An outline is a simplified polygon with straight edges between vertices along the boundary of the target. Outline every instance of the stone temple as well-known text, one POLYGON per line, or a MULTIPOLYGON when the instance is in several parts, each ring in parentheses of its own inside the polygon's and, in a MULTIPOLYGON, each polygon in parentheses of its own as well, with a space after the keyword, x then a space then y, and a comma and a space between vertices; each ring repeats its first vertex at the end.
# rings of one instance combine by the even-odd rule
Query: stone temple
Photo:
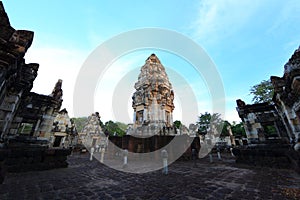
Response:
POLYGON ((171 134, 171 130, 173 129, 173 118, 174 102, 173 104, 174 96, 174 92, 172 89, 172 85, 169 80, 166 72, 164 67, 156 55, 152 54, 146 59, 145 63, 141 68, 140 73, 138 77, 138 81, 134 84, 135 91, 132 97, 132 106, 134 110, 133 125, 133 130, 128 134, 139 135, 153 135, 162 134, 167 135, 171 134))

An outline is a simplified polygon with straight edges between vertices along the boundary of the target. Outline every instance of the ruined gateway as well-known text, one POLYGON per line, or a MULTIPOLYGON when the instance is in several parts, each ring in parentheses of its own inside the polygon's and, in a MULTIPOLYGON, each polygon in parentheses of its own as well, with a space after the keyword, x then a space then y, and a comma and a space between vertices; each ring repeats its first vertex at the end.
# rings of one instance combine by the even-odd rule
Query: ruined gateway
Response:
POLYGON ((295 151, 293 147, 300 137, 300 47, 299 47, 284 66, 284 73, 283 77, 270 76, 271 81, 274 88, 274 95, 271 103, 261 103, 248 105, 243 101, 239 99, 237 101, 237 110, 240 117, 243 122, 249 144, 246 146, 235 149, 235 154, 238 162, 260 165, 287 167, 291 167, 300 172, 300 153, 295 151), (269 129, 273 130, 271 134, 267 134, 269 129))
POLYGON ((247 105, 241 99, 237 100, 237 110, 240 117, 244 124, 245 130, 247 134, 247 138, 253 143, 261 141, 265 141, 266 137, 265 133, 268 126, 273 126, 275 129, 274 135, 275 135, 288 142, 296 141, 300 136, 300 46, 294 53, 284 67, 284 73, 283 77, 270 76, 271 81, 274 88, 273 103, 262 103, 247 105))
POLYGON ((26 52, 32 43, 34 34, 32 31, 22 30, 15 30, 10 24, 9 19, 4 9, 2 2, 0 2, 0 25, 1 29, 0 34, 0 175, 0 182, 3 182, 3 169, 5 164, 8 172, 12 172, 47 169, 51 168, 67 166, 66 157, 71 151, 63 149, 49 149, 47 140, 38 137, 51 132, 54 118, 58 113, 62 103, 62 80, 59 79, 50 95, 43 95, 32 92, 30 92, 33 86, 33 82, 37 76, 39 64, 35 63, 26 64, 24 57, 26 52))

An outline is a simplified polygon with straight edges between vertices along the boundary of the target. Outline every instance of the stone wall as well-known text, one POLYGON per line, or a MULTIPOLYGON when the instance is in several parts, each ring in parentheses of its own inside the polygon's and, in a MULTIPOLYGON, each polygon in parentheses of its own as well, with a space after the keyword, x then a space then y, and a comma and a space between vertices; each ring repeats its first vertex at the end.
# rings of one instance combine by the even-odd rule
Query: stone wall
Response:
POLYGON ((284 73, 283 77, 271 76, 271 80, 274 87, 274 95, 273 100, 275 104, 281 118, 288 131, 289 136, 292 140, 296 141, 300 136, 300 46, 294 53, 285 65, 284 68, 284 73))
POLYGON ((5 150, 7 156, 4 163, 7 172, 23 172, 28 171, 45 170, 57 168, 67 167, 68 165, 67 160, 67 156, 70 155, 71 151, 70 149, 59 149, 49 148, 38 146, 32 147, 25 146, 17 148, 5 150))
MULTIPOLYGON (((180 137, 180 140, 186 142, 181 142, 179 146, 171 145, 168 150, 169 158, 172 159, 172 151, 177 151, 177 149, 186 149, 185 153, 181 157, 180 159, 187 159, 187 160, 191 159, 191 149, 195 147, 199 153, 200 147, 200 141, 199 137, 191 137, 187 135, 173 136, 161 136, 155 135, 151 137, 147 138, 139 138, 129 135, 121 137, 115 136, 109 136, 109 140, 117 146, 115 147, 109 146, 109 150, 107 153, 111 156, 115 155, 121 149, 126 149, 130 152, 136 153, 146 153, 157 151, 157 158, 160 158, 160 154, 161 150, 169 144, 176 137, 180 137), (189 144, 186 146, 184 145, 189 144)), ((137 159, 139 155, 137 154, 137 159)))
POLYGON ((9 19, 4 9, 2 1, 0 1, 0 25, 1 29, 0 34, 0 182, 3 180, 4 168, 9 172, 17 172, 22 171, 47 169, 67 166, 66 160, 68 154, 70 154, 69 150, 63 149, 47 149, 47 140, 39 139, 38 137, 50 132, 53 124, 53 120, 60 108, 62 103, 62 80, 59 79, 50 95, 43 95, 31 92, 35 78, 37 77, 37 72, 39 68, 39 64, 35 63, 26 63, 24 58, 25 54, 32 43, 34 34, 32 31, 22 30, 15 30, 10 24, 9 19), (26 125, 30 130, 24 135, 22 131, 26 125))
POLYGON ((281 144, 277 143, 275 144, 262 144, 250 145, 238 147, 233 149, 233 152, 236 157, 236 162, 239 163, 244 164, 261 167, 284 168, 293 169, 300 173, 300 153, 293 150, 292 146, 288 144, 281 144))
POLYGON ((28 123, 32 125, 32 130, 29 134, 33 136, 44 132, 51 131, 53 120, 60 108, 62 101, 61 79, 57 82, 51 95, 42 95, 30 92, 33 86, 33 82, 37 76, 39 64, 35 63, 26 64, 24 58, 25 54, 32 43, 34 34, 32 31, 22 30, 15 30, 10 24, 9 19, 4 9, 2 2, 0 2, 0 24, 1 28, 0 37, 0 137, 2 141, 5 141, 8 135, 14 135, 18 134, 18 130, 23 123, 28 123))
POLYGON ((237 109, 239 116, 242 120, 247 137, 250 143, 254 143, 265 142, 271 135, 267 135, 267 130, 268 126, 273 127, 274 132, 271 136, 275 137, 279 137, 284 140, 289 141, 288 134, 286 128, 283 124, 279 115, 278 114, 277 110, 274 105, 267 103, 247 104, 238 98, 237 103, 237 109))

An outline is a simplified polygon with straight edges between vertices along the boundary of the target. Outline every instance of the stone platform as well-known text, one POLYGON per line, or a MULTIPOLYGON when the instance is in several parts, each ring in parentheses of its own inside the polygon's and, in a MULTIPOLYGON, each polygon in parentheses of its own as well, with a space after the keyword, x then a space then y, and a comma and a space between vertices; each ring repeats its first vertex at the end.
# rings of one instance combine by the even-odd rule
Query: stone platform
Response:
MULTIPOLYGON (((187 135, 179 135, 175 136, 167 135, 154 135, 150 137, 146 138, 141 138, 130 135, 127 135, 122 137, 114 136, 110 136, 109 139, 115 146, 110 145, 109 150, 110 154, 115 154, 122 149, 126 149, 130 152, 135 153, 147 153, 156 151, 163 148, 167 148, 168 152, 174 152, 180 149, 184 149, 185 153, 181 157, 181 159, 190 159, 191 149, 194 148, 198 151, 201 149, 199 137, 191 137, 187 135), (166 146, 171 143, 173 145, 166 146)), ((160 158, 160 150, 158 155, 160 158)), ((172 157, 172 154, 168 155, 172 157)))
POLYGON ((7 173, 12 172, 16 173, 21 172, 32 171, 47 170, 57 168, 63 168, 68 166, 67 160, 67 156, 71 154, 71 149, 53 148, 49 148, 45 146, 37 146, 26 144, 21 145, 19 144, 13 148, 4 148, 0 149, 0 184, 3 181, 7 173))
POLYGON ((249 145, 233 148, 233 152, 236 157, 236 162, 254 166, 267 167, 293 169, 300 174, 300 153, 295 151, 291 145, 285 144, 253 144, 249 145))
MULTIPOLYGON (((281 199, 300 199, 300 177, 294 171, 285 169, 260 168, 243 166, 235 164, 234 159, 229 155, 223 155, 223 160, 210 163, 208 157, 197 161, 197 167, 194 167, 193 161, 178 161, 169 166, 169 175, 162 175, 160 170, 151 172, 144 174, 138 174, 126 173, 114 170, 102 164, 95 160, 89 161, 89 154, 74 154, 68 157, 69 168, 56 169, 45 171, 17 173, 9 173, 3 184, 0 187, 0 199, 191 199, 281 199)), ((130 161, 127 166, 130 167, 130 161)))

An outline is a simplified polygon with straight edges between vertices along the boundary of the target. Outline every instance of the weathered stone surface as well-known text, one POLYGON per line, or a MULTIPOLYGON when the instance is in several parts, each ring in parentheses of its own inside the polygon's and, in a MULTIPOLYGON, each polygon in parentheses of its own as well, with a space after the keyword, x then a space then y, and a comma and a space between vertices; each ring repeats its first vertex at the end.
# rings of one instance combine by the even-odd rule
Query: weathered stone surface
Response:
POLYGON ((39 68, 39 64, 35 63, 26 63, 24 58, 25 54, 32 43, 34 35, 33 31, 21 30, 16 30, 11 26, 7 15, 4 9, 2 2, 0 0, 0 24, 1 28, 0 35, 0 158, 5 158, 0 161, 0 183, 3 178, 3 169, 2 164, 5 164, 9 171, 22 171, 46 169, 57 167, 66 167, 66 162, 65 160, 68 153, 60 153, 58 149, 54 156, 58 159, 48 162, 43 162, 46 156, 45 151, 48 141, 37 137, 47 132, 50 132, 53 124, 53 120, 60 108, 62 103, 62 80, 58 81, 51 95, 43 95, 30 92, 33 86, 33 82, 37 76, 37 72, 39 68), (23 132, 25 128, 27 132, 23 132))
POLYGON ((73 147, 77 144, 78 138, 78 136, 75 124, 73 120, 71 120, 68 114, 68 112, 65 108, 58 112, 58 113, 54 119, 50 139, 50 146, 55 147, 62 147, 66 148, 73 147))
POLYGON ((266 103, 247 105, 241 99, 237 100, 237 110, 241 119, 243 121, 247 136, 251 143, 259 143, 261 144, 251 145, 236 148, 234 151, 237 158, 237 162, 263 166, 282 167, 290 166, 299 172, 300 164, 300 157, 299 152, 295 151, 295 143, 300 146, 300 97, 299 93, 300 61, 300 46, 294 53, 284 67, 284 73, 283 77, 271 76, 271 80, 274 90, 273 103, 270 104, 266 103), (276 139, 269 140, 265 138, 266 132, 265 125, 266 129, 270 124, 276 128, 276 139))
POLYGON ((294 53, 284 67, 284 75, 280 78, 275 76, 271 76, 271 80, 274 87, 274 91, 275 91, 273 100, 280 116, 286 127, 290 139, 296 141, 300 136, 300 95, 299 91, 300 62, 300 46, 294 53))
POLYGON ((86 123, 83 128, 83 129, 80 134, 79 132, 79 137, 80 143, 84 144, 87 148, 91 148, 93 147, 99 149, 101 145, 101 147, 106 147, 107 145, 108 139, 105 134, 104 134, 100 125, 100 116, 98 112, 91 114, 88 118, 86 123))
POLYGON ((274 105, 266 103, 259 103, 250 105, 246 103, 239 99, 237 101, 237 109, 239 116, 243 122, 246 134, 249 141, 253 143, 263 142, 264 143, 268 136, 265 133, 267 126, 271 126, 275 127, 276 131, 273 136, 280 137, 284 140, 289 141, 288 133, 280 118, 278 113, 274 105))
MULTIPOLYGON (((30 135, 38 135, 44 131, 52 131, 39 128, 46 116, 53 117, 56 115, 60 108, 62 101, 61 97, 62 95, 61 85, 62 81, 60 79, 55 87, 51 96, 37 94, 29 91, 33 88, 33 82, 37 76, 39 64, 35 63, 26 64, 24 57, 26 52, 31 45, 34 35, 32 31, 20 30, 14 30, 11 26, 3 5, 0 1, 0 22, 1 26, 0 41, 0 92, 0 114, 1 118, 0 129, 0 136, 5 139, 10 134, 17 134, 19 126, 23 123, 29 123, 33 125, 30 135)), ((47 122, 50 127, 52 126, 53 119, 47 122)))
POLYGON ((20 147, 6 150, 7 151, 7 155, 4 162, 6 170, 9 172, 23 172, 28 171, 43 170, 56 168, 67 167, 68 165, 66 160, 68 155, 70 155, 71 151, 70 149, 49 149, 46 147, 37 146, 33 147, 25 146, 20 147))
POLYGON ((161 133, 172 128, 173 124, 173 118, 172 114, 174 109, 174 92, 170 83, 164 67, 159 60, 155 54, 151 54, 147 59, 145 63, 142 67, 137 81, 134 86, 136 90, 132 97, 132 106, 134 110, 134 130, 130 131, 130 134, 135 135, 152 135, 161 133))

